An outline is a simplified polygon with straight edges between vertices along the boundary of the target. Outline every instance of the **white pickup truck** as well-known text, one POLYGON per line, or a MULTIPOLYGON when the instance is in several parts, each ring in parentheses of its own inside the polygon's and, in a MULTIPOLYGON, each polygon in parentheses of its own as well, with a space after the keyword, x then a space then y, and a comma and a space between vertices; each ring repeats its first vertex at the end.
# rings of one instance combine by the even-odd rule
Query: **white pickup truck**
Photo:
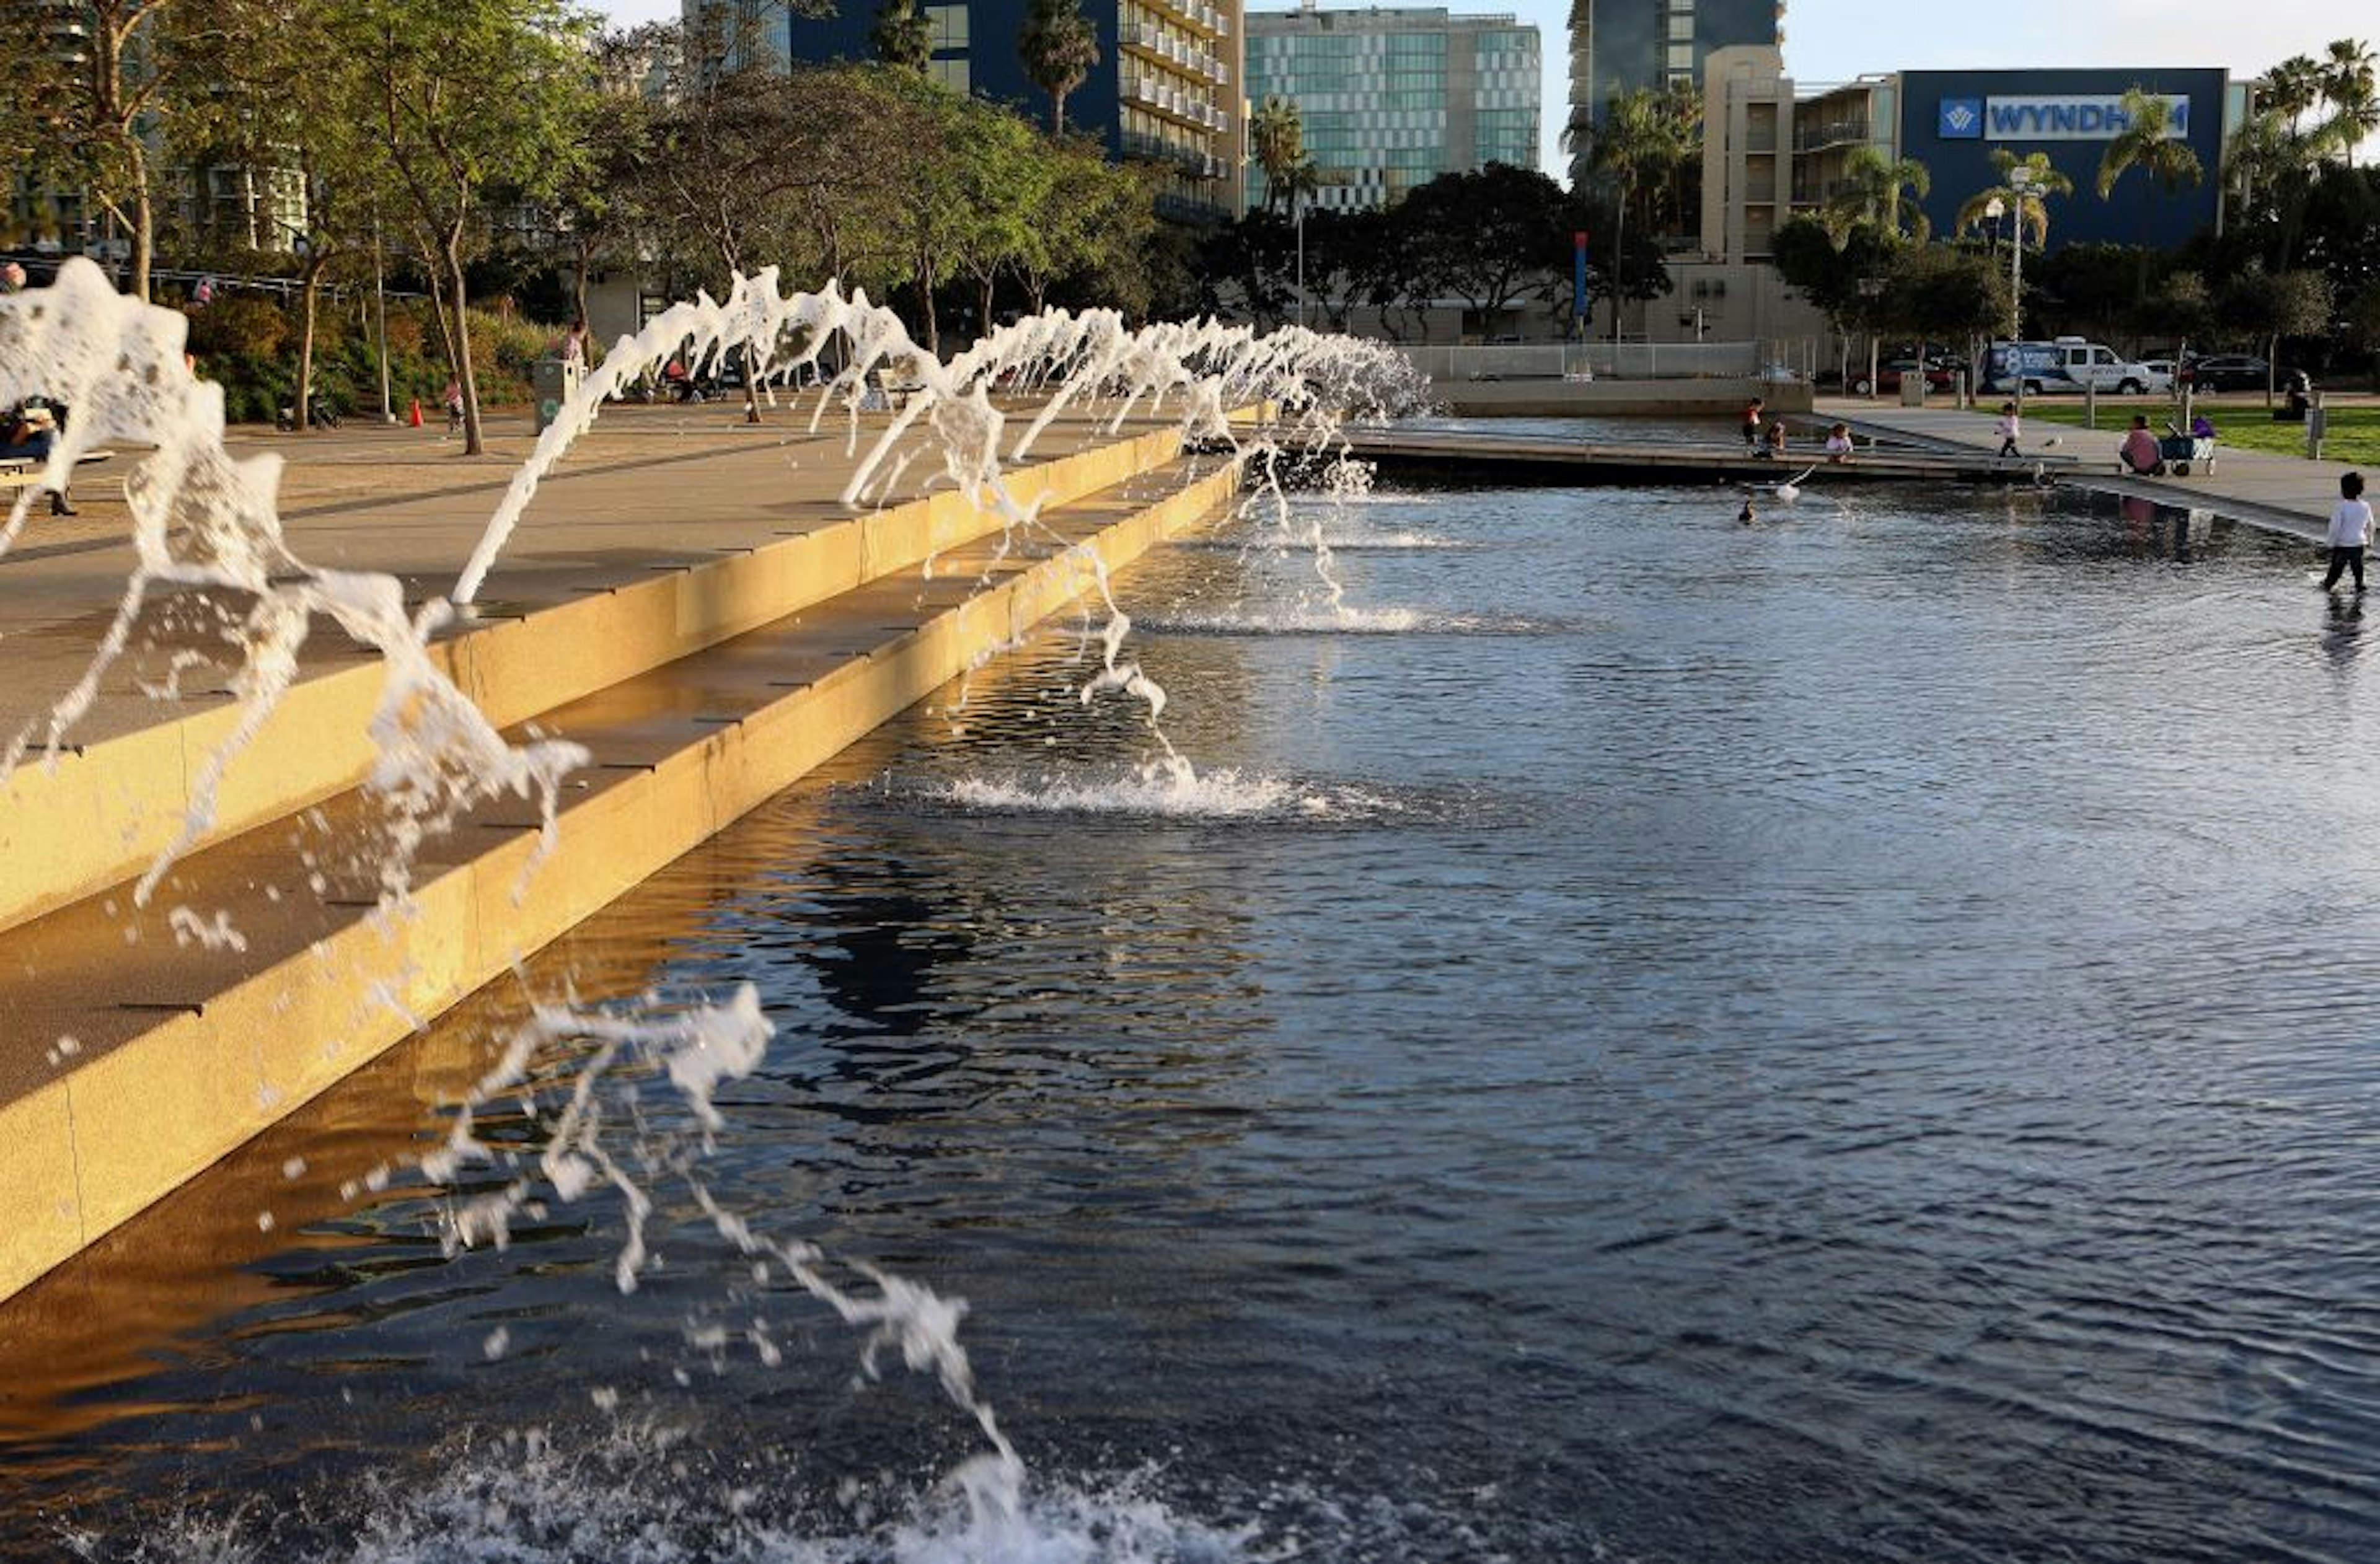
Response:
POLYGON ((2171 393, 2172 375, 2137 361, 2126 360, 2108 347, 2077 337, 2060 337, 2048 342, 1992 343, 1987 352, 1982 390, 2006 394, 2021 385, 2026 394, 2073 392, 2095 387, 2101 393, 2126 394, 2171 393))

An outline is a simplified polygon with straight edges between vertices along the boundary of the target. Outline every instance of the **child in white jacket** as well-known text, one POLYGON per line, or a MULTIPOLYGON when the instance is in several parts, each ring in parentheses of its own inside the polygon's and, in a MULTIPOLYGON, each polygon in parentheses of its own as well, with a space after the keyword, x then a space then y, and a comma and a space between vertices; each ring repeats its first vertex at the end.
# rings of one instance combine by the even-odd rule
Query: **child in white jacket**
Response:
POLYGON ((2364 590, 2364 564, 2366 549, 2371 540, 2374 519, 2372 505, 2362 497, 2365 484, 2360 472, 2351 471, 2342 476, 2339 482, 2341 498, 2329 521, 2327 539, 2330 548, 2329 564, 2323 585, 2326 591, 2335 587, 2344 571, 2351 569, 2357 593, 2364 590))

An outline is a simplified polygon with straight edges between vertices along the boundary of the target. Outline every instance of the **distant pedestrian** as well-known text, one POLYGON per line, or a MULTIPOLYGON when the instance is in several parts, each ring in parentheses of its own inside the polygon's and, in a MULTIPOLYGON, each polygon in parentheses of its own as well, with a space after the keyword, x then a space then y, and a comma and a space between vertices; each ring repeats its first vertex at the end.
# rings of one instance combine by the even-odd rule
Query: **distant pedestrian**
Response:
POLYGON ((446 410, 448 421, 448 433, 451 435, 462 430, 465 424, 465 399, 459 374, 451 375, 442 395, 442 401, 446 410))
POLYGON ((2142 477, 2161 476, 2164 470, 2159 443, 2154 433, 2150 431, 2145 415, 2134 415, 2131 425, 2119 449, 2119 467, 2129 474, 2142 477))
POLYGON ((2344 571, 2351 570, 2357 593, 2364 591, 2364 565, 2366 551, 2372 538, 2374 518, 2371 504, 2362 498, 2364 480, 2360 471, 2350 471, 2339 479, 2341 498, 2330 519, 2327 536, 2330 551, 2328 568, 2322 585, 2325 592, 2335 588, 2344 571))
POLYGON ((2019 455, 2018 443, 2021 431, 2021 416, 2015 402, 2003 402, 1995 431, 2002 441, 1998 455, 2002 458, 2014 457, 2019 455))
POLYGON ((1765 406, 1764 400, 1756 396, 1752 398, 1743 412, 1742 429, 1744 444, 1748 454, 1758 455, 1761 449, 1761 429, 1762 416, 1765 406))

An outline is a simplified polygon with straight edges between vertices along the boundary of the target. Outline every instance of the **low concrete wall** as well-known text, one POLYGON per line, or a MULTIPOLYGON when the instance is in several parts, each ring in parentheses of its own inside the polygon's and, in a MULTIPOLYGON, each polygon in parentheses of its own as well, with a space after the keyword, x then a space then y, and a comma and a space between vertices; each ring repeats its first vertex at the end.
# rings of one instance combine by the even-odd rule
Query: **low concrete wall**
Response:
MULTIPOLYGON (((250 976, 0 1108, 0 1183, 8 1209, 0 1226, 0 1299, 12 1294, 406 1036, 417 1018, 435 1016, 864 734, 1085 592, 1095 578, 1089 562, 1069 552, 1025 567, 821 677, 568 805, 561 818, 561 849, 529 873, 538 839, 526 826, 498 835, 463 861, 419 879, 416 916, 396 921, 364 914, 299 954, 250 976)), ((559 705, 557 692, 618 682, 589 671, 629 667, 672 645, 716 644, 729 622, 751 628, 827 594, 798 576, 797 554, 772 550, 663 581, 540 614, 483 638, 465 664, 516 717, 559 705), (791 595, 770 615, 763 577, 791 595)), ((820 552, 818 569, 856 569, 872 545, 877 574, 984 527, 938 501, 853 523, 838 544, 795 540, 820 552)), ((1087 543, 1111 570, 1217 510, 1236 491, 1238 472, 1228 467, 1100 528, 1087 543)), ((1151 437, 1093 454, 1075 480, 1086 493, 1171 455, 1170 437, 1151 437)))
MULTIPOLYGON (((777 544, 470 631, 434 649, 446 673, 499 725, 508 725, 737 635, 997 528, 1001 519, 948 489, 928 498, 822 526, 777 544)), ((61 754, 55 767, 32 758, 0 788, 0 930, 140 875, 182 830, 192 781, 238 723, 238 710, 228 703, 61 754)), ((374 758, 366 726, 381 695, 381 669, 376 661, 306 679, 289 691, 245 754, 227 770, 219 789, 215 828, 200 843, 221 840, 330 796, 359 781, 374 758)), ((1019 503, 1062 506, 1172 460, 1182 447, 1179 431, 1164 430, 1017 469, 1004 479, 1019 503)))
POLYGON ((1762 396, 1771 412, 1802 414, 1813 411, 1815 389, 1801 382, 1774 383, 1749 379, 1572 381, 1551 379, 1433 382, 1432 402, 1448 414, 1464 417, 1577 417, 1593 416, 1734 417, 1752 396, 1762 396))

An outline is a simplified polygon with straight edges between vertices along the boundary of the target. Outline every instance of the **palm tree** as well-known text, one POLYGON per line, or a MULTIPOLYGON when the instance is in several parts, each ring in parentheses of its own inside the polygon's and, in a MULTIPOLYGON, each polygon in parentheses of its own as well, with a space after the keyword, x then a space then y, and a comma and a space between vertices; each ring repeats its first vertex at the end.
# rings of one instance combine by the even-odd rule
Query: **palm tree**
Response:
POLYGON ((2323 100, 2323 68, 2309 55, 2292 56, 2276 66, 2255 83, 2257 97, 2264 106, 2281 116, 2293 135, 2303 135, 2302 117, 2323 100))
POLYGON ((2357 145, 2380 128, 2380 65, 2368 43, 2351 38, 2333 41, 2319 68, 2320 96, 2335 112, 2316 134, 2323 142, 2341 154, 2351 168, 2357 145))
POLYGON ((1922 200, 1930 191, 1930 173, 1923 164, 1912 159, 1890 160, 1875 146, 1854 148, 1847 160, 1843 180, 1826 203, 1820 219, 1839 249, 1847 243, 1852 228, 1871 225, 1896 239, 1901 236, 1904 210, 1910 221, 1909 236, 1922 245, 1930 235, 1930 222, 1912 203, 1904 209, 1903 191, 1922 200))
POLYGON ((881 0, 869 33, 870 45, 877 57, 891 67, 910 68, 922 75, 929 73, 933 46, 933 24, 917 6, 916 0, 881 0))
POLYGON ((1082 83, 1100 60, 1097 30, 1074 0, 1032 0, 1019 36, 1019 53, 1029 78, 1051 97, 1051 135, 1063 134, 1065 97, 1082 83))
POLYGON ((1250 149, 1266 178, 1266 211, 1274 212, 1280 200, 1293 193, 1291 187, 1293 171, 1309 164, 1303 148, 1302 116, 1294 102, 1270 94, 1250 116, 1248 131, 1250 149))
POLYGON ((1638 88, 1612 97, 1605 123, 1594 129, 1589 165, 1610 177, 1619 187, 1611 266, 1614 341, 1619 337, 1625 224, 1628 209, 1640 181, 1663 177, 1681 153, 1683 141, 1677 123, 1666 110, 1662 94, 1652 88, 1638 88))
POLYGON ((1975 192, 1961 207, 1953 222, 1956 229, 1962 232, 1987 220, 1989 205, 1998 200, 2004 211, 2015 212, 2020 237, 2030 232, 2034 246, 2046 246, 2050 222, 2046 197, 2072 195, 2072 181, 2050 164, 2048 153, 2036 152, 2021 158, 2005 149, 1994 150, 1990 157, 2001 174, 2001 183, 1975 192), (2011 173, 2020 167, 2027 171, 2021 191, 2011 173))
POLYGON ((2097 195, 2105 201, 2124 173, 2136 167, 2143 172, 2141 240, 2136 276, 2135 304, 2146 298, 2149 261, 2149 230, 2155 216, 2155 187, 2161 186, 2168 197, 2177 193, 2185 184, 2194 186, 2203 181, 2204 170, 2198 155, 2175 132, 2171 101, 2134 86, 2124 92, 2121 105, 2128 124, 2107 146, 2095 181, 2097 195))

